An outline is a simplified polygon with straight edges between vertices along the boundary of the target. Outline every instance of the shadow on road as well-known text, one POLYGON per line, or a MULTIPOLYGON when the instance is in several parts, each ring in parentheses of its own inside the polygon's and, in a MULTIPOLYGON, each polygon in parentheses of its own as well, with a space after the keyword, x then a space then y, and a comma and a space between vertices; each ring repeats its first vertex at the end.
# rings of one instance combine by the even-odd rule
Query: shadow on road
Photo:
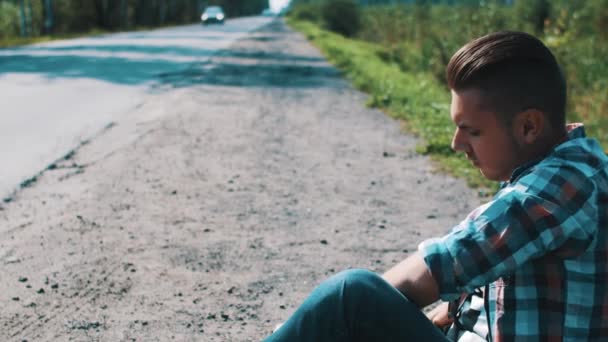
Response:
POLYGON ((244 39, 255 43, 253 49, 219 49, 200 47, 206 45, 199 40, 219 40, 221 35, 202 36, 199 31, 195 34, 177 31, 170 31, 164 34, 144 34, 140 33, 119 35, 116 37, 88 39, 86 44, 35 46, 16 49, 0 50, 0 73, 31 73, 40 74, 49 79, 70 78, 90 78, 123 85, 155 84, 160 87, 183 87, 201 84, 231 86, 264 87, 268 86, 301 87, 323 87, 324 79, 337 77, 337 71, 326 65, 321 57, 286 54, 273 49, 264 49, 265 44, 281 44, 276 40, 285 39, 280 33, 284 30, 283 24, 274 22, 263 27, 244 39), (200 41, 191 45, 184 44, 184 39, 200 41))
POLYGON ((156 60, 141 61, 110 57, 101 58, 77 56, 37 56, 21 55, 23 56, 0 57, 0 69, 2 73, 29 73, 40 74, 49 79, 70 78, 90 78, 125 85, 137 85, 155 81, 160 70, 183 67, 179 63, 156 60))
POLYGON ((52 54, 61 54, 98 53, 102 54, 113 53, 123 53, 144 54, 148 58, 154 58, 154 56, 200 57, 211 56, 216 50, 201 48, 194 48, 179 46, 164 45, 160 46, 145 45, 123 45, 113 44, 107 45, 82 45, 51 47, 39 47, 27 49, 31 52, 38 51, 42 53, 46 52, 52 54))
POLYGON ((184 87, 201 84, 229 86, 250 87, 317 87, 328 86, 327 79, 339 76, 334 68, 329 67, 301 65, 277 64, 263 64, 249 65, 233 63, 221 63, 219 64, 211 64, 208 69, 204 68, 199 68, 161 75, 164 84, 174 87, 184 87))

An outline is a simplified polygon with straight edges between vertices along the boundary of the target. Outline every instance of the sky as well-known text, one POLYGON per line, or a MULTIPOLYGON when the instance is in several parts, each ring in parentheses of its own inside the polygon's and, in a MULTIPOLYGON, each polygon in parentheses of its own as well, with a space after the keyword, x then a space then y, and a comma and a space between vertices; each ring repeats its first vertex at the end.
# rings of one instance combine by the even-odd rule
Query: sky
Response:
POLYGON ((269 0, 270 4, 270 8, 275 11, 277 11, 288 4, 289 0, 269 0))

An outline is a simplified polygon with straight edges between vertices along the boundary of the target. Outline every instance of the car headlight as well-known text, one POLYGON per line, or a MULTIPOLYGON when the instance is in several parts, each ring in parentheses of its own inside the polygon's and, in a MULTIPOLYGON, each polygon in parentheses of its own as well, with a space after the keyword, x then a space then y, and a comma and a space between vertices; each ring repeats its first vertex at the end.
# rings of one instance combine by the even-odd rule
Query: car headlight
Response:
POLYGON ((216 18, 219 20, 223 20, 224 18, 224 14, 217 14, 216 18))
POLYGON ((207 14, 203 14, 201 17, 201 18, 203 21, 208 19, 208 15, 207 14))

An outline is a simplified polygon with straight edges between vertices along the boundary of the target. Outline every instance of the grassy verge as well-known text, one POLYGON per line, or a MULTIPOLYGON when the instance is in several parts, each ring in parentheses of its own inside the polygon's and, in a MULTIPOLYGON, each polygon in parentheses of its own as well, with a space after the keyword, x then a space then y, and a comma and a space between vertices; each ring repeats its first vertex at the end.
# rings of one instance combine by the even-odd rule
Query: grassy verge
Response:
MULTIPOLYGON (((75 33, 39 36, 26 38, 18 37, 6 37, 0 38, 0 48, 7 48, 52 41, 57 40, 69 39, 87 37, 100 36, 98 35, 126 32, 147 31, 171 27, 175 27, 177 24, 166 24, 168 25, 156 26, 145 26, 137 27, 120 31, 111 31, 99 29, 93 29, 89 31, 75 33)), ((199 22, 193 22, 192 25, 199 22)))
POLYGON ((339 35, 323 30, 310 22, 291 19, 287 21, 293 28, 303 33, 313 44, 319 48, 329 61, 338 67, 354 86, 370 95, 369 105, 380 109, 396 119, 403 120, 405 129, 421 137, 423 141, 417 148, 418 152, 428 155, 437 163, 439 169, 465 179, 471 187, 478 188, 481 196, 497 188, 497 184, 482 177, 477 169, 472 166, 462 154, 456 154, 449 148, 454 127, 449 117, 449 91, 429 72, 403 72, 398 65, 388 62, 382 57, 386 51, 379 45, 345 38, 339 35))
POLYGON ((32 37, 27 38, 17 37, 10 37, 0 38, 0 48, 6 48, 26 45, 30 44, 41 43, 56 40, 69 39, 83 37, 93 36, 110 33, 110 32, 97 29, 86 32, 67 34, 51 35, 32 37))

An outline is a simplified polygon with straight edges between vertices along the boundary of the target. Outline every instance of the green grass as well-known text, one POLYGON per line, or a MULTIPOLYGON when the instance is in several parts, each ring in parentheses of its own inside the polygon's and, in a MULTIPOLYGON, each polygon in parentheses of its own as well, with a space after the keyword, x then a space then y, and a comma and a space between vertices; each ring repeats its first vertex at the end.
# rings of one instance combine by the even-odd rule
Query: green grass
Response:
POLYGON ((44 37, 24 38, 14 37, 4 38, 0 39, 0 48, 6 48, 18 46, 31 44, 44 42, 48 41, 53 40, 53 37, 47 36, 42 36, 44 37))
POLYGON ((354 86, 370 95, 369 105, 380 109, 396 119, 403 120, 405 129, 421 138, 423 142, 417 147, 417 151, 430 156, 437 164, 438 169, 465 179, 471 187, 479 188, 482 196, 497 188, 497 183, 486 180, 466 159, 462 154, 457 154, 450 149, 453 126, 449 116, 449 91, 429 72, 403 72, 399 65, 386 60, 386 50, 379 45, 357 40, 352 40, 322 29, 318 26, 306 21, 300 21, 288 18, 288 23, 295 29, 303 33, 314 45, 318 47, 330 62, 338 67, 346 78, 352 82, 354 86))
POLYGON ((40 43, 57 40, 68 39, 93 36, 110 33, 111 32, 95 29, 87 32, 67 34, 49 35, 40 36, 24 38, 22 37, 10 37, 0 38, 0 48, 5 48, 14 47, 38 43, 40 43))
POLYGON ((57 40, 70 39, 85 37, 89 37, 122 32, 131 32, 155 30, 175 26, 175 24, 168 24, 164 25, 151 27, 145 26, 131 28, 133 29, 112 31, 97 29, 93 29, 85 32, 71 33, 65 33, 54 35, 48 35, 25 38, 19 37, 0 37, 0 48, 7 48, 39 43, 57 40))

